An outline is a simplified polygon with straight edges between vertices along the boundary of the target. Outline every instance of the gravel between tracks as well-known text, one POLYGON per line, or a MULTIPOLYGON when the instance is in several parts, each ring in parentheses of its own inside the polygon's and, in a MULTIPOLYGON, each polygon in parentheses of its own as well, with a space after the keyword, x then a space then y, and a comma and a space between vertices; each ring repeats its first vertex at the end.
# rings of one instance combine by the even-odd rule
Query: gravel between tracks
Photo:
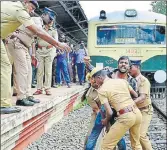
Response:
POLYGON ((92 111, 90 107, 88 106, 84 106, 84 107, 71 113, 67 116, 65 117, 57 123, 53 125, 51 129, 46 133, 43 134, 39 139, 28 146, 26 150, 83 150, 83 146, 86 134, 87 134, 88 126, 90 122, 91 114, 92 111))
MULTIPOLYGON (((90 121, 91 114, 92 110, 89 106, 84 106, 84 107, 71 113, 67 116, 65 117, 57 123, 53 125, 51 129, 46 133, 42 135, 39 139, 28 146, 26 150, 83 150, 83 145, 90 121)), ((149 133, 152 143, 153 149, 156 150, 166 150, 166 122, 157 111, 154 111, 154 114, 149 129, 149 133)), ((127 146, 127 150, 131 150, 129 140, 129 136, 127 132, 125 139, 126 139, 127 146)))

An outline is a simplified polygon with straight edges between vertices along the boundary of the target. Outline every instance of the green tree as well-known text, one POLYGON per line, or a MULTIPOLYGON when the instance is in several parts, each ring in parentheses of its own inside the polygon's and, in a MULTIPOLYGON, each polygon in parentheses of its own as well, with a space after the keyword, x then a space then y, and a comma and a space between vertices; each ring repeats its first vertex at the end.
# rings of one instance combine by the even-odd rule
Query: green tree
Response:
POLYGON ((152 10, 153 12, 160 13, 166 15, 166 8, 167 4, 166 6, 167 2, 162 0, 161 1, 157 1, 151 2, 152 10))

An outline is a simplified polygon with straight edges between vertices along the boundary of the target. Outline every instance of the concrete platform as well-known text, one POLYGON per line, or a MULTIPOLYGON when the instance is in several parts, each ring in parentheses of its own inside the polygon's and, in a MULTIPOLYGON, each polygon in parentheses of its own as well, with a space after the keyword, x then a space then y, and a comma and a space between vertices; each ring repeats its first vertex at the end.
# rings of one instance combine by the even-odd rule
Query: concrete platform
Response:
MULTIPOLYGON (((39 138, 42 134, 48 130, 53 124, 57 122, 71 111, 72 111, 75 106, 80 102, 88 87, 88 85, 82 86, 73 84, 71 88, 67 88, 66 86, 58 87, 60 88, 53 88, 51 89, 52 95, 48 96, 44 94, 33 97, 40 99, 40 103, 30 107, 25 107, 19 106, 23 110, 19 113, 13 114, 9 114, 1 115, 1 150, 22 150, 27 147, 27 145, 39 138)), ((13 97, 13 105, 15 105, 16 99, 16 97, 13 97)), ((35 92, 36 89, 32 89, 32 92, 35 92)))

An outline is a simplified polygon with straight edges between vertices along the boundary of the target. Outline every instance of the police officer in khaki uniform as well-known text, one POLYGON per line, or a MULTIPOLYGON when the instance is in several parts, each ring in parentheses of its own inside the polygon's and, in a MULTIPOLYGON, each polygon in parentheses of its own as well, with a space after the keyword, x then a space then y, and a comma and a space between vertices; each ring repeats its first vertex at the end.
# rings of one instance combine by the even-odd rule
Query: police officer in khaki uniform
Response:
POLYGON ((98 88, 96 84, 93 84, 95 83, 90 81, 92 81, 90 75, 90 73, 87 73, 86 77, 87 81, 89 81, 91 84, 91 86, 87 92, 86 97, 88 103, 91 107, 93 111, 93 113, 91 115, 91 119, 90 124, 89 126, 87 135, 85 139, 85 143, 84 146, 86 143, 88 138, 88 134, 89 136, 91 132, 94 125, 94 124, 96 117, 96 116, 99 111, 98 103, 100 103, 99 99, 98 98, 98 94, 96 89, 98 88))
POLYGON ((111 79, 107 77, 106 72, 100 69, 96 68, 94 68, 91 73, 91 76, 99 87, 98 92, 98 94, 101 104, 105 104, 104 105, 106 112, 106 118, 102 120, 103 124, 106 126, 112 115, 112 111, 110 106, 111 106, 117 111, 118 117, 115 123, 111 126, 109 132, 105 135, 101 148, 103 149, 101 150, 106 150, 108 149, 113 150, 119 141, 123 136, 129 129, 131 145, 133 150, 142 150, 139 139, 140 139, 140 129, 142 118, 140 111, 135 104, 130 95, 130 91, 128 82, 126 80, 118 79, 111 79))
MULTIPOLYGON (((17 1, 18 2, 10 1, 1 1, 1 40, 4 39, 11 33, 15 31, 21 24, 24 24, 24 26, 33 32, 37 34, 37 35, 56 47, 58 47, 62 49, 70 50, 69 46, 63 43, 58 42, 45 32, 43 31, 45 30, 40 29, 36 26, 28 13, 30 13, 34 11, 38 6, 37 0, 29 1, 28 0, 23 2, 17 1)), ((21 111, 21 109, 14 107, 10 107, 12 106, 11 95, 11 72, 12 70, 10 62, 3 42, 1 41, 1 113, 13 113, 21 111)))
MULTIPOLYGON (((17 94, 17 100, 16 105, 27 106, 32 106, 36 103, 39 103, 40 101, 35 99, 32 95, 31 90, 32 75, 31 58, 29 52, 29 50, 32 45, 35 34, 28 29, 23 26, 25 25, 21 25, 14 34, 13 34, 7 38, 7 50, 11 57, 10 57, 14 63, 14 91, 16 88, 17 94)), ((39 17, 32 17, 32 19, 37 26, 42 29, 43 20, 39 17)))
MULTIPOLYGON (((38 49, 36 52, 36 57, 38 58, 39 64, 39 65, 37 69, 37 91, 33 94, 36 95, 42 94, 43 87, 45 89, 46 95, 51 95, 50 88, 51 90, 52 72, 52 63, 54 58, 56 54, 56 48, 51 45, 43 40, 39 38, 38 39, 38 49), (45 81, 43 85, 43 80, 44 74, 45 72, 45 81)), ((42 18, 47 15, 48 17, 49 15, 49 21, 45 21, 45 18, 44 21, 44 30, 51 36, 55 39, 58 40, 58 34, 56 29, 52 27, 54 22, 55 16, 54 12, 50 9, 48 8, 44 8, 44 14, 43 12, 42 18)))
POLYGON ((130 74, 137 80, 138 88, 139 97, 134 100, 136 102, 137 106, 141 112, 142 114, 142 121, 140 133, 140 142, 142 146, 143 150, 152 150, 151 142, 150 141, 147 135, 148 129, 149 126, 152 118, 153 112, 153 108, 151 103, 150 92, 150 83, 148 79, 142 75, 140 70, 141 66, 140 63, 142 62, 137 60, 135 61, 131 61, 130 74))
MULTIPOLYGON (((91 80, 90 73, 87 73, 87 77, 86 75, 87 80, 89 80, 93 86, 91 86, 86 95, 87 100, 89 105, 92 107, 93 111, 91 122, 88 134, 89 136, 92 129, 95 122, 95 119, 94 119, 97 114, 99 110, 98 108, 101 106, 100 101, 99 103, 98 92, 96 91, 97 87, 97 85, 91 80), (96 86, 95 89, 93 87, 95 86, 96 86), (94 113, 95 112, 97 113, 94 113)), ((119 58, 118 63, 118 64, 122 64, 118 66, 119 69, 123 67, 125 68, 123 73, 119 72, 120 73, 117 75, 115 71, 114 69, 110 70, 106 68, 102 68, 105 70, 106 70, 108 76, 111 78, 110 76, 112 75, 112 77, 116 78, 125 79, 127 80, 129 84, 134 83, 130 80, 128 80, 129 78, 129 76, 127 76, 127 72, 129 67, 130 61, 128 57, 127 56, 123 56, 119 58), (128 64, 126 66, 126 68, 124 64, 128 64), (115 74, 114 76, 111 74, 115 74)), ((92 135, 88 138, 92 138, 94 139, 89 139, 89 145, 87 142, 87 146, 86 148, 92 149, 93 144, 93 140, 94 140, 94 142, 98 135, 99 137, 100 132, 103 127, 98 125, 100 131, 96 131, 95 130, 91 133, 92 135)), ((90 63, 90 61, 91 61, 89 56, 85 56, 84 59, 86 65, 86 69, 88 72, 93 69, 93 67, 90 63)), ((118 148, 121 150, 126 150, 126 144, 124 139, 122 138, 118 143, 118 148)), ((134 90, 136 90, 136 87, 135 87, 132 88, 134 89, 130 91, 132 97, 137 97, 137 93, 134 90)), ((112 126, 113 123, 114 125, 114 118, 117 116, 113 116, 110 121, 112 126)), ((86 137, 85 144, 86 144, 87 139, 86 137)), ((135 81, 135 86, 136 86, 136 82, 135 81)), ((97 130, 97 127, 95 127, 96 129, 97 130)), ((119 70, 117 69, 116 69, 117 71, 119 70)), ((102 109, 101 112, 103 109, 102 107, 102 109)), ((96 119, 98 119, 97 117, 96 119)))

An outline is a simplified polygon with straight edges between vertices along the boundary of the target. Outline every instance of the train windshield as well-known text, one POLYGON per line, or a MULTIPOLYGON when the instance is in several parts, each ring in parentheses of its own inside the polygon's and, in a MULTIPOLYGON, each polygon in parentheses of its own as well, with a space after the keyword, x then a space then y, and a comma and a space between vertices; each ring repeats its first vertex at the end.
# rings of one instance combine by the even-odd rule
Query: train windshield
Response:
POLYGON ((112 45, 131 44, 155 44, 164 45, 166 44, 165 31, 165 26, 155 25, 139 25, 131 24, 133 25, 127 24, 125 25, 114 25, 98 26, 97 29, 97 42, 96 40, 97 45, 112 45))

